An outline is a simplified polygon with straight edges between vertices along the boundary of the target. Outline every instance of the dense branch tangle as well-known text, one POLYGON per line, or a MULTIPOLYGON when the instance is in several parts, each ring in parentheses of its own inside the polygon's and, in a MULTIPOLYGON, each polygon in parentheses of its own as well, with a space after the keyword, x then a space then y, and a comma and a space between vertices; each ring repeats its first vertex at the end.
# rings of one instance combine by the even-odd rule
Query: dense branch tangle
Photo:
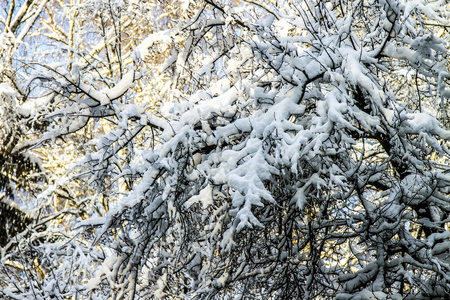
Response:
MULTIPOLYGON (((173 107, 171 129, 162 131, 162 142, 148 158, 149 168, 123 208, 110 218, 118 221, 125 212, 145 220, 164 235, 153 236, 142 233, 139 245, 158 238, 160 252, 145 266, 158 272, 148 280, 169 296, 182 295, 204 298, 241 294, 245 297, 280 298, 348 298, 357 293, 362 297, 398 294, 402 297, 432 296, 448 292, 446 252, 441 250, 448 244, 448 233, 444 227, 449 202, 440 189, 448 183, 448 177, 432 169, 427 161, 430 149, 445 156, 447 150, 439 145, 438 138, 448 138, 448 133, 437 127, 437 121, 428 118, 427 128, 423 120, 430 117, 410 111, 389 92, 392 83, 384 65, 395 66, 395 61, 403 60, 436 82, 436 94, 439 84, 436 72, 428 72, 416 63, 417 58, 425 55, 417 45, 425 34, 413 16, 421 16, 423 7, 410 7, 403 3, 377 1, 293 3, 289 10, 274 10, 278 17, 273 18, 258 5, 244 11, 238 6, 225 7, 209 0, 190 24, 182 29, 187 33, 186 51, 175 61, 174 83, 183 85, 181 96, 191 100, 173 107), (218 74, 206 93, 200 92, 197 77, 206 71, 218 74), (431 288, 416 284, 421 280, 415 271, 418 267, 428 276, 431 288), (215 37, 223 32, 233 35, 228 46, 222 46, 215 37), (204 49, 208 49, 206 63, 195 74, 191 68, 203 60, 204 49), (288 24, 280 24, 273 20, 282 19, 291 11, 288 24), (409 55, 396 55, 394 43, 401 51, 411 51, 409 55)), ((436 51, 434 57, 438 62, 444 53, 437 39, 428 38, 429 46, 436 51)), ((127 231, 142 229, 129 219, 127 231)))

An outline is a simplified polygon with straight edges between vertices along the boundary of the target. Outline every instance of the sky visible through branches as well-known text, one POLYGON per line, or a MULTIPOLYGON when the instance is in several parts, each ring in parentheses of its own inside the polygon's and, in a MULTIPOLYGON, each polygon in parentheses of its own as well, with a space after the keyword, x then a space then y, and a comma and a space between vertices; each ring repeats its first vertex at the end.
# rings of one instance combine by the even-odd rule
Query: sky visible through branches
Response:
POLYGON ((448 63, 450 4, 444 0, 265 0, 167 0, 0 0, 0 298, 13 299, 448 299, 450 293, 450 187, 448 101, 450 97, 448 63))

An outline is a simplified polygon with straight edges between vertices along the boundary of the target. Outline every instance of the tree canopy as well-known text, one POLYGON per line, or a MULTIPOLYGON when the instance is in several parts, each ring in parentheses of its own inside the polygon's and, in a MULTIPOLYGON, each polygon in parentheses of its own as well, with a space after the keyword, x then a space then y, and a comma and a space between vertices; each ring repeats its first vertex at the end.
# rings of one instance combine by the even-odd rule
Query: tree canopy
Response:
POLYGON ((0 14, 0 124, 0 215, 7 237, 0 240, 0 296, 12 299, 423 299, 447 299, 450 294, 450 188, 448 98, 448 52, 450 5, 447 1, 405 0, 268 0, 143 1, 139 0, 2 1, 6 7, 0 14))

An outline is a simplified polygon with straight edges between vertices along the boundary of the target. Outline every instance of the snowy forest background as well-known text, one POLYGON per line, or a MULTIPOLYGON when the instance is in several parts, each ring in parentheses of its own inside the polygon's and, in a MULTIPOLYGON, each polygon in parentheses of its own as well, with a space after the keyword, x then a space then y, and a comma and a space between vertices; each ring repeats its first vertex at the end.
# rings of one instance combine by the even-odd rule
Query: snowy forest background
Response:
POLYGON ((0 299, 446 299, 450 299, 450 245, 449 82, 450 2, 442 0, 201 0, 0 0, 0 299))

